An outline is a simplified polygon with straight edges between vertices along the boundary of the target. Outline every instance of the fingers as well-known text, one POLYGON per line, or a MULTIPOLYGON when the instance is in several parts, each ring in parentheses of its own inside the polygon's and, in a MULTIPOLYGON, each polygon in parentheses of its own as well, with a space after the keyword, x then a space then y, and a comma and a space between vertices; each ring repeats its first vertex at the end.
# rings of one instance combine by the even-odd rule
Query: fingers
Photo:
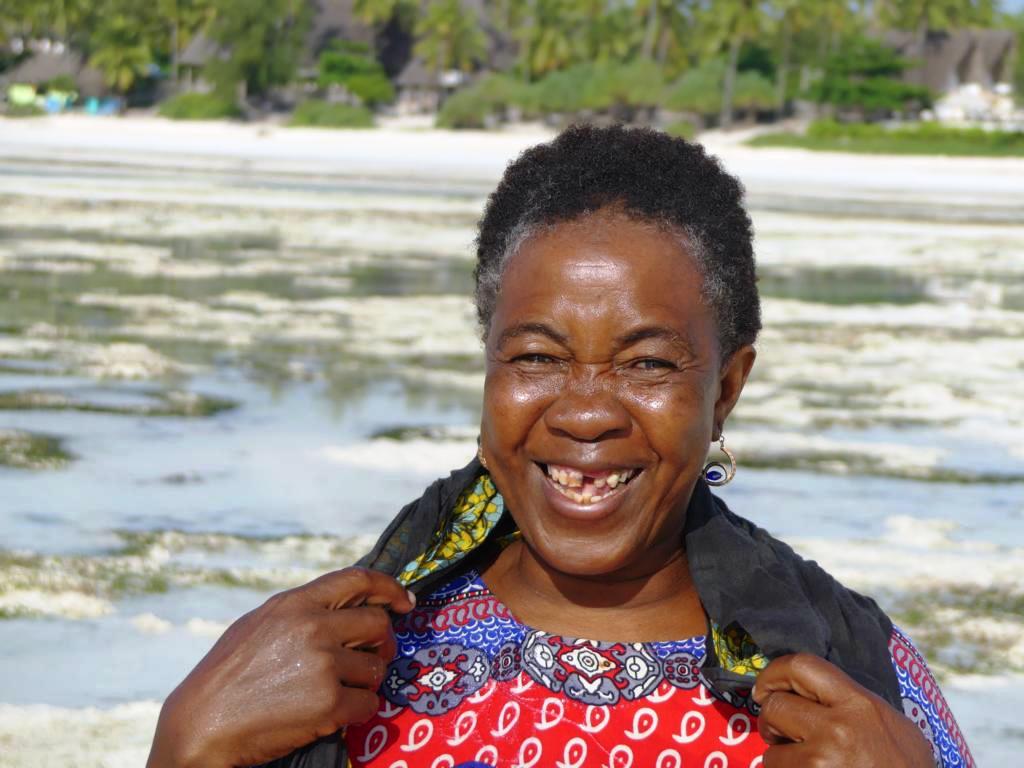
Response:
POLYGON ((763 756, 762 763, 762 768, 805 768, 814 764, 811 760, 812 751, 806 743, 788 743, 776 746, 770 746, 763 756))
POLYGON ((765 742, 771 745, 793 742, 803 742, 818 732, 829 713, 829 709, 820 704, 793 693, 783 692, 774 692, 763 701, 758 719, 758 730, 765 742))
POLYGON ((374 653, 345 648, 341 648, 335 655, 338 680, 345 687, 360 688, 375 692, 379 687, 387 669, 386 662, 374 653))
POLYGON ((324 622, 328 629, 328 635, 332 643, 343 647, 352 648, 374 649, 384 646, 393 641, 390 615, 384 608, 375 606, 364 606, 336 611, 328 611, 321 615, 320 620, 324 622))
POLYGON ((341 687, 332 713, 332 717, 335 727, 339 728, 349 724, 359 724, 365 722, 374 716, 378 712, 380 701, 379 697, 375 692, 360 688, 341 687))
POLYGON ((380 572, 364 568, 353 567, 324 574, 298 590, 324 607, 333 610, 358 606, 366 604, 387 606, 390 610, 400 613, 406 613, 414 607, 416 598, 392 577, 380 572))
POLYGON ((810 654, 803 653, 776 658, 758 675, 753 694, 755 700, 760 704, 776 691, 790 692, 827 706, 833 706, 856 696, 863 695, 868 692, 830 662, 810 654))

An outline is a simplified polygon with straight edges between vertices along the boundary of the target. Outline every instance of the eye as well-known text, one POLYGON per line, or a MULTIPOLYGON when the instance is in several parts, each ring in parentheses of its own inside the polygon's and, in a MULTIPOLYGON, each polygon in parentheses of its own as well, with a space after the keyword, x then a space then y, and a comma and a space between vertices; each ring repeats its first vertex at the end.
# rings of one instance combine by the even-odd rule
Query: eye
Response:
POLYGON ((676 366, 672 362, 658 358, 643 358, 633 362, 633 367, 641 370, 648 371, 675 369, 676 366))
POLYGON ((556 361, 552 356, 540 353, 528 353, 514 357, 512 362, 522 363, 530 365, 540 365, 552 363, 556 361))

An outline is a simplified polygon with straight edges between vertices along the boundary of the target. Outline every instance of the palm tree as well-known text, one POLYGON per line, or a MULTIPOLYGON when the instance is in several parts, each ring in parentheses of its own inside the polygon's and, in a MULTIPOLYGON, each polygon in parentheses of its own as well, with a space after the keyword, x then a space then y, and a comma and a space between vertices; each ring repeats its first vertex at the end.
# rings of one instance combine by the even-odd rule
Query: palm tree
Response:
POLYGON ((483 59, 487 51, 487 39, 480 27, 475 12, 462 7, 460 0, 433 0, 428 5, 423 15, 416 24, 415 34, 418 39, 414 50, 436 71, 455 69, 465 72, 471 70, 476 63, 483 59))
POLYGON ((775 108, 777 113, 781 115, 785 108, 791 63, 793 38, 802 31, 810 27, 818 0, 776 0, 776 9, 779 13, 779 47, 775 89, 775 108))
POLYGON ((716 48, 727 46, 727 56, 723 87, 723 95, 720 116, 720 126, 726 130, 731 128, 733 120, 735 89, 739 57, 743 43, 756 37, 764 26, 764 10, 759 0, 713 0, 703 18, 716 48))
POLYGON ((353 7, 356 17, 368 24, 375 25, 383 25, 407 6, 412 5, 415 9, 415 4, 407 2, 407 0, 355 0, 353 7))
POLYGON ((875 12, 876 20, 885 25, 910 30, 948 29, 957 26, 980 25, 991 24, 995 16, 996 4, 995 0, 877 0, 875 12))
POLYGON ((96 35, 94 49, 89 61, 90 65, 101 71, 107 84, 122 95, 126 94, 151 63, 153 58, 149 44, 143 40, 135 20, 120 14, 114 14, 106 19, 96 35))
POLYGON ((579 6, 572 0, 529 0, 527 11, 528 22, 522 26, 519 34, 521 67, 526 79, 534 79, 552 71, 564 68, 576 60, 581 46, 578 34, 579 6))
POLYGON ((606 0, 577 0, 576 12, 568 17, 569 22, 582 27, 582 37, 585 43, 577 52, 593 62, 602 63, 613 61, 623 61, 629 58, 638 40, 638 28, 634 23, 633 10, 620 3, 610 3, 606 0))
POLYGON ((169 25, 169 45, 172 81, 177 84, 179 77, 179 59, 181 52, 195 33, 208 21, 211 14, 211 5, 209 0, 158 0, 157 5, 160 17, 169 25))

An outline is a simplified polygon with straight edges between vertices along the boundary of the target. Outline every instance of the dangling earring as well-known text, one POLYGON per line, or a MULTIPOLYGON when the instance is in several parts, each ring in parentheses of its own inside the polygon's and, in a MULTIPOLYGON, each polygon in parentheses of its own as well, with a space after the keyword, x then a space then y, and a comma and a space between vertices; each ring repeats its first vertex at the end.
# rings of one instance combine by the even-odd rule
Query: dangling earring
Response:
POLYGON ((479 462, 485 470, 489 470, 486 460, 484 456, 482 446, 478 446, 478 451, 477 455, 479 462))
POLYGON ((735 476, 737 470, 737 466, 735 457, 730 450, 725 447, 724 433, 720 434, 719 446, 720 450, 727 456, 730 462, 731 467, 727 470, 723 463, 716 460, 712 460, 707 463, 703 470, 704 479, 711 486, 718 487, 723 486, 732 481, 735 476))

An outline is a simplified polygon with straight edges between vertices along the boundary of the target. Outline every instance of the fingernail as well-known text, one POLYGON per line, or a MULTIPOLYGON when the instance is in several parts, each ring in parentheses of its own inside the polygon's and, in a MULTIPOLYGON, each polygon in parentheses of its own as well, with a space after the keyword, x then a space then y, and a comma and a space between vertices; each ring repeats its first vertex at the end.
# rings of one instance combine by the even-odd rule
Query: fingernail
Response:
POLYGON ((415 608, 416 604, 416 595, 411 591, 407 589, 407 595, 412 607, 415 608))

